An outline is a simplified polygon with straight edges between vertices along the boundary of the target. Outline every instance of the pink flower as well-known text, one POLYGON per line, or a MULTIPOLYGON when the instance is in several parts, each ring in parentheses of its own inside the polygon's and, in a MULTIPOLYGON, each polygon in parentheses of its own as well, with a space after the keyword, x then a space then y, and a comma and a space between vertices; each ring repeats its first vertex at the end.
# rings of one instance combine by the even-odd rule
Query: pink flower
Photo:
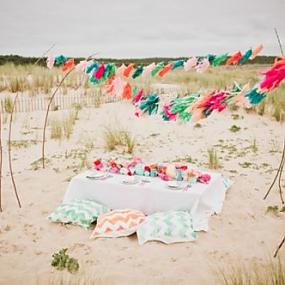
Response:
POLYGON ((169 179, 168 175, 161 173, 158 174, 160 178, 164 181, 169 181, 169 179))
POLYGON ((99 159, 98 159, 94 161, 93 164, 95 169, 98 170, 99 170, 103 168, 103 164, 101 160, 99 159))
POLYGON ((206 184, 211 180, 211 176, 207 174, 203 174, 198 177, 198 182, 206 184))
POLYGON ((133 167, 135 167, 138 163, 142 163, 142 159, 140 158, 133 158, 133 160, 131 160, 128 164, 128 168, 133 167))

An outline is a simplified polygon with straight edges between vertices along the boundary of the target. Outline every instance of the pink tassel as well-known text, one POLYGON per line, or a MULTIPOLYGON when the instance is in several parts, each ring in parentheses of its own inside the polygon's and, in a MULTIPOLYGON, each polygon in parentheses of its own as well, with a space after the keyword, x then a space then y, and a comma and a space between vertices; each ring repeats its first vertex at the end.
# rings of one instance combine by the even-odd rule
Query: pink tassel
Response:
POLYGON ((271 91, 279 86, 281 82, 285 79, 285 68, 280 68, 282 69, 271 69, 262 73, 266 76, 265 77, 260 83, 260 88, 262 89, 266 89, 270 91, 271 91))
POLYGON ((55 60, 53 56, 48 56, 46 63, 47 61, 47 67, 50 69, 52 69, 54 65, 55 60))
POLYGON ((206 71, 210 65, 209 61, 206 57, 201 63, 196 66, 196 70, 198 73, 202 73, 206 71))
POLYGON ((105 68, 104 64, 101 64, 98 69, 97 69, 93 75, 97 80, 101 79, 104 73, 105 69, 105 68))
POLYGON ((184 63, 184 69, 185 71, 189 71, 189 70, 197 65, 197 58, 195 57, 193 57, 189 59, 184 63))
POLYGON ((116 75, 118 76, 122 76, 125 69, 126 69, 126 65, 124 64, 122 64, 116 71, 116 75))
POLYGON ((134 105, 140 101, 143 96, 143 90, 141 90, 137 93, 138 94, 134 96, 132 102, 134 105))
POLYGON ((92 61, 81 60, 83 61, 81 61, 77 64, 75 68, 77 72, 78 70, 78 72, 80 71, 85 72, 86 68, 91 62, 92 61))
POLYGON ((150 75, 151 71, 156 67, 156 64, 154 63, 152 63, 147 66, 145 66, 143 71, 142 76, 146 77, 146 76, 150 75))
POLYGON ((176 120, 177 114, 174 114, 170 112, 171 105, 170 104, 166 104, 163 106, 163 110, 164 116, 165 116, 170 120, 168 121, 175 120, 176 120))

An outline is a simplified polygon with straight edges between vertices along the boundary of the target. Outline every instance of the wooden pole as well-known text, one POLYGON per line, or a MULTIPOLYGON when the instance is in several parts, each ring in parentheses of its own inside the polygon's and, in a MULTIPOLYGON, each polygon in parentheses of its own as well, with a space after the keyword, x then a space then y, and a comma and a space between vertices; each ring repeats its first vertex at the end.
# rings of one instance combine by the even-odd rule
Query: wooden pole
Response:
POLYGON ((17 191, 17 189, 13 173, 12 165, 11 148, 11 139, 12 127, 13 115, 17 98, 18 96, 18 92, 17 95, 15 97, 12 110, 10 117, 9 128, 8 145, 8 152, 9 164, 10 174, 14 190, 15 195, 18 203, 18 205, 21 209, 21 204, 17 191))
POLYGON ((41 57, 37 59, 37 60, 34 64, 36 65, 39 61, 43 59, 46 54, 55 46, 55 42, 53 45, 52 43, 52 46, 43 53, 41 57))
POLYGON ((277 39, 280 49, 282 57, 283 55, 284 57, 284 54, 281 42, 277 29, 278 28, 274 28, 274 29, 277 39))
POLYGON ((285 235, 283 239, 281 242, 278 246, 274 254, 274 259, 276 257, 279 251, 284 244, 285 242, 285 235))

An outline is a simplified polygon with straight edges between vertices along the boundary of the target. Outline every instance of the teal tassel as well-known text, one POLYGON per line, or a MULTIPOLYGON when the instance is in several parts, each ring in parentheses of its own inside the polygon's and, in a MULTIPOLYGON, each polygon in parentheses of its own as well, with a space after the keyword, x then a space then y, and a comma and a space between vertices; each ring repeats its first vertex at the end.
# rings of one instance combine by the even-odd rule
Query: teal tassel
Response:
POLYGON ((63 56, 64 55, 60 55, 55 57, 55 61, 54 65, 57 66, 64 64, 67 60, 67 57, 63 56))
POLYGON ((103 76, 104 81, 108 80, 110 77, 115 75, 115 70, 116 72, 115 65, 112 63, 107 63, 109 64, 105 65, 105 68, 103 76))
POLYGON ((215 60, 216 56, 217 55, 209 54, 208 57, 208 59, 211 65, 213 64, 211 63, 215 60))
POLYGON ((159 95, 149 95, 146 99, 145 101, 141 102, 140 107, 140 108, 144 113, 148 113, 150 115, 156 114, 157 112, 160 99, 158 96, 159 95))
POLYGON ((171 103, 170 112, 173 114, 178 114, 178 118, 183 121, 188 122, 186 121, 190 121, 192 114, 187 111, 188 107, 195 102, 196 102, 200 95, 195 93, 188 96, 182 97, 178 97, 172 100, 171 103))
POLYGON ((157 64, 155 68, 151 71, 151 76, 153 77, 164 67, 164 63, 162 62, 161 62, 157 64))
POLYGON ((238 63, 240 65, 244 64, 248 59, 249 61, 250 56, 251 58, 252 53, 252 49, 249 49, 242 57, 238 63))
POLYGON ((184 112, 178 114, 178 116, 181 121, 188 122, 191 120, 192 114, 188 112, 184 111, 184 112))
POLYGON ((246 97, 250 100, 249 101, 252 105, 256 105, 260 103, 266 96, 265 97, 265 92, 263 92, 256 87, 253 88, 246 93, 245 96, 246 97))
POLYGON ((222 54, 224 55, 217 56, 215 57, 211 64, 214 66, 218 66, 222 63, 227 60, 228 56, 228 54, 222 54))
POLYGON ((143 66, 141 65, 139 65, 136 69, 132 75, 133 80, 134 79, 141 75, 143 71, 143 66))
POLYGON ((86 72, 88 74, 92 72, 90 71, 96 70, 97 70, 97 69, 99 66, 99 64, 95 62, 91 63, 88 67, 87 65, 86 72))
POLYGON ((172 70, 174 70, 180 67, 183 67, 185 61, 183 60, 178 60, 174 62, 172 62, 172 70))
POLYGON ((172 100, 171 103, 172 107, 171 105, 170 111, 172 114, 181 113, 185 111, 191 104, 195 102, 200 95, 198 94, 191 94, 191 95, 183 97, 178 97, 172 100))

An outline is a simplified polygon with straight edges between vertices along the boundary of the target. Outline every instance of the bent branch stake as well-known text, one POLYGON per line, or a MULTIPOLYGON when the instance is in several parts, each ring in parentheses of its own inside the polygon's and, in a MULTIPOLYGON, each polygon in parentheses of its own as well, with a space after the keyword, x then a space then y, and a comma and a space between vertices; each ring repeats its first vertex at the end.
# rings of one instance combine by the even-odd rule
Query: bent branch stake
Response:
MULTIPOLYGON (((46 130, 48 118, 48 114, 49 114, 50 107, 55 96, 61 86, 70 73, 76 68, 74 67, 68 71, 64 76, 55 90, 51 96, 49 101, 45 117, 43 132, 42 147, 42 165, 44 169, 45 167, 45 146, 46 130)), ((95 53, 86 58, 86 60, 88 60, 92 59, 93 56, 97 54, 98 53, 95 53)))
POLYGON ((274 259, 276 257, 279 251, 285 242, 285 235, 283 239, 281 242, 278 246, 274 254, 274 259))
POLYGON ((0 212, 2 212, 2 195, 1 197, 2 191, 2 161, 3 157, 2 148, 2 114, 0 111, 0 212))
POLYGON ((53 45, 52 43, 52 46, 43 53, 41 57, 37 59, 37 61, 33 64, 35 65, 42 60, 47 53, 55 46, 55 42, 53 45))
POLYGON ((50 98, 47 109, 45 117, 43 132, 42 147, 42 165, 44 169, 45 167, 45 143, 46 131, 48 116, 50 108, 50 107, 55 96, 57 92, 63 83, 64 81, 68 76, 74 69, 74 67, 68 71, 64 76, 55 90, 50 98))
POLYGON ((14 190, 15 195, 18 203, 18 205, 21 209, 21 204, 17 191, 16 184, 14 178, 12 166, 11 149, 11 139, 12 127, 13 115, 15 108, 16 101, 18 96, 18 92, 14 99, 12 111, 10 116, 9 129, 8 146, 8 152, 9 164, 10 174, 14 190))
POLYGON ((283 205, 284 203, 283 196, 282 196, 281 179, 283 170, 285 162, 285 140, 284 138, 284 143, 282 155, 281 161, 276 174, 272 183, 268 190, 263 199, 265 200, 268 196, 275 183, 278 177, 279 192, 280 196, 280 198, 283 205))

